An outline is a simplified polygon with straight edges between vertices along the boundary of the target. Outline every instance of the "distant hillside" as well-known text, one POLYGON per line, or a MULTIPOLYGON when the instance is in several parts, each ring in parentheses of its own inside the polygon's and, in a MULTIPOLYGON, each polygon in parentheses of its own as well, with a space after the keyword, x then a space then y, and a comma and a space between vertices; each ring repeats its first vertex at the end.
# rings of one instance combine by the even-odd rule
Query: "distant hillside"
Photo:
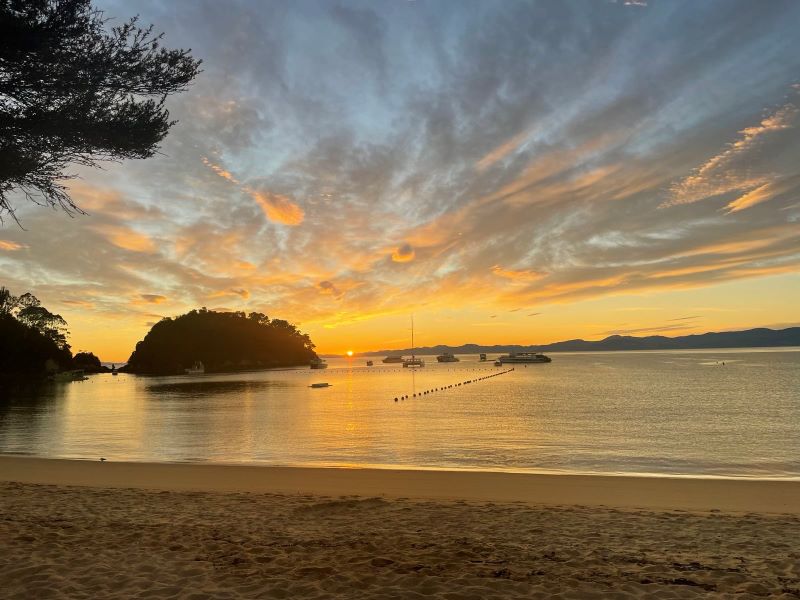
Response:
POLYGON ((317 356, 310 338, 285 320, 271 319, 261 313, 219 312, 201 309, 173 318, 165 318, 154 325, 142 341, 138 342, 123 371, 147 374, 181 374, 198 360, 204 364, 206 372, 225 372, 264 368, 306 365, 317 356))
MULTIPOLYGON (((779 330, 761 328, 732 332, 714 332, 675 337, 657 336, 638 337, 614 335, 598 341, 588 341, 581 339, 563 341, 544 345, 501 345, 485 346, 474 344, 455 346, 440 345, 429 347, 416 348, 414 352, 419 355, 437 355, 447 351, 457 354, 498 353, 535 351, 548 352, 571 351, 606 351, 728 348, 800 346, 800 326, 779 330)), ((383 356, 391 354, 411 354, 411 348, 401 350, 385 350, 363 353, 362 356, 383 356)))

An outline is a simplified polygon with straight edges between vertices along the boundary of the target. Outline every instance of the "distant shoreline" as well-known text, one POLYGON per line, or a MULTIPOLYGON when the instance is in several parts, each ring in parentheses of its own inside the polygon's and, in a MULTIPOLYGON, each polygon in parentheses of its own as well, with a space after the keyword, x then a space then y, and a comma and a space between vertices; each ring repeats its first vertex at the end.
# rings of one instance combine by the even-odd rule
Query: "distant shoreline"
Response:
MULTIPOLYGON (((597 341, 589 341, 578 339, 535 345, 481 345, 469 343, 458 346, 440 345, 413 348, 414 354, 422 355, 439 354, 446 352, 457 354, 486 353, 529 352, 654 350, 721 349, 800 346, 800 327, 791 327, 779 330, 760 328, 739 331, 713 332, 674 337, 658 336, 635 337, 631 336, 613 335, 597 341)), ((411 348, 392 350, 381 350, 359 353, 358 356, 378 356, 390 354, 411 354, 411 348)))
MULTIPOLYGON (((552 350, 498 350, 484 349, 473 351, 459 351, 457 347, 447 347, 443 350, 421 349, 415 349, 413 354, 421 356, 435 356, 444 352, 451 352, 455 355, 476 355, 482 353, 489 355, 504 354, 514 351, 518 352, 525 351, 546 352, 550 354, 594 354, 632 352, 654 352, 707 351, 745 351, 749 350, 756 351, 800 351, 800 343, 789 345, 765 346, 738 346, 683 348, 671 348, 595 349, 567 350, 562 349, 552 350)), ((391 355, 411 355, 411 349, 404 350, 390 350, 383 352, 355 353, 352 358, 373 358, 391 355)), ((320 354, 320 358, 343 358, 343 354, 320 354)))

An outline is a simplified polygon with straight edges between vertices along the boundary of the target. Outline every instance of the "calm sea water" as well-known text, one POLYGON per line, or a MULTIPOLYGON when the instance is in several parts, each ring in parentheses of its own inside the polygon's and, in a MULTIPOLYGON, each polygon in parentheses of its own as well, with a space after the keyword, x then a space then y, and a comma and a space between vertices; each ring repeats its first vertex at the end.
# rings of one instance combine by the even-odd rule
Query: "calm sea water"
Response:
POLYGON ((507 370, 477 361, 476 355, 463 355, 459 363, 437 364, 432 356, 424 369, 413 371, 392 365, 365 366, 365 359, 330 359, 327 371, 303 369, 222 375, 155 377, 96 375, 84 382, 58 383, 0 394, 0 452, 56 457, 144 461, 201 461, 287 465, 453 468, 547 472, 624 473, 775 478, 800 478, 800 349, 737 350, 553 354, 553 363, 525 367, 478 382, 424 394, 420 393, 507 370), (324 381, 333 386, 311 390, 310 383, 324 381))

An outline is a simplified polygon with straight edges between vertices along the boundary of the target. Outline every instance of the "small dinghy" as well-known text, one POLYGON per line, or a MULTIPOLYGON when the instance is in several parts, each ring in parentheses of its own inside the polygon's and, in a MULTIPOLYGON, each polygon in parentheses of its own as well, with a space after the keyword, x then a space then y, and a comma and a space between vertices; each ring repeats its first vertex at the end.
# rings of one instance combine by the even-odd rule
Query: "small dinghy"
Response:
POLYGON ((321 388, 330 387, 331 384, 330 384, 326 382, 321 382, 319 383, 313 383, 309 386, 312 388, 321 388))

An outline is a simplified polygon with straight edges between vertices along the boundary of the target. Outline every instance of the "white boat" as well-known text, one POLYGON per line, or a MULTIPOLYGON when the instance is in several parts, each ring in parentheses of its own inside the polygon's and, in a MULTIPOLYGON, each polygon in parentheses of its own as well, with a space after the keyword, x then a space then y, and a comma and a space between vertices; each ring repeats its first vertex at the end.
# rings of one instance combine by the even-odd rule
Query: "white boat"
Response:
POLYGON ((448 352, 444 352, 444 353, 436 357, 438 362, 460 362, 460 359, 453 354, 448 352))
POLYGON ((206 373, 205 372, 204 364, 200 361, 195 361, 191 368, 185 369, 185 373, 189 375, 197 375, 206 373))
POLYGON ((384 363, 402 363, 404 360, 402 356, 400 355, 391 355, 386 357, 381 361, 384 363))
POLYGON ((310 368, 313 369, 324 369, 328 367, 328 364, 323 360, 319 358, 315 358, 317 359, 313 359, 310 363, 310 368))
POLYGON ((497 360, 502 364, 523 364, 544 363, 548 363, 552 361, 552 359, 545 355, 540 353, 526 352, 513 353, 513 352, 507 355, 501 356, 497 360))
POLYGON ((414 352, 414 325, 413 314, 411 320, 411 345, 412 355, 410 359, 403 360, 403 368, 413 367, 411 368, 420 367, 424 367, 425 363, 423 359, 415 357, 414 352))

